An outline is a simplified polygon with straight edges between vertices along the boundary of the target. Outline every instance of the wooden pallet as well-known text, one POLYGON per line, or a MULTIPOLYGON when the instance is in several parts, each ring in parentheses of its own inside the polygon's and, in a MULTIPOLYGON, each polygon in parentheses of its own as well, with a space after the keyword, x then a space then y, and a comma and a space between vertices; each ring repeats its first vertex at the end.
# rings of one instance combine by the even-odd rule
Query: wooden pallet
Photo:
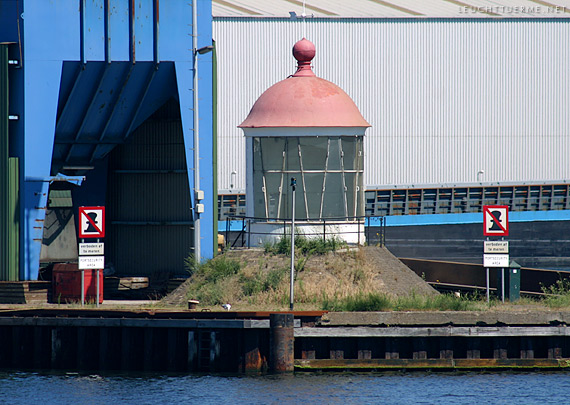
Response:
POLYGON ((0 304, 19 304, 42 303, 48 303, 51 293, 51 282, 45 281, 28 281, 14 282, 0 281, 0 304))

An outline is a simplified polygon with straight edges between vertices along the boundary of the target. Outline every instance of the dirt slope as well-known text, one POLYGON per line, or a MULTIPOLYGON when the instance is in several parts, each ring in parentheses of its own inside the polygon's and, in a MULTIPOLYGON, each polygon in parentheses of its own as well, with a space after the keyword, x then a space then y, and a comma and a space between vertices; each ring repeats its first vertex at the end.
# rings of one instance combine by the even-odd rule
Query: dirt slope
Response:
MULTIPOLYGON (((379 292, 395 297, 408 295, 412 293, 419 295, 432 295, 438 293, 385 248, 369 246, 354 250, 333 252, 323 255, 314 255, 305 260, 297 257, 296 294, 296 302, 310 303, 321 297, 345 297, 360 293, 379 292)), ((286 274, 278 293, 286 294, 288 290, 290 262, 290 256, 266 254, 262 249, 239 249, 225 252, 226 257, 240 261, 243 273, 264 272, 280 269, 286 274)), ((161 301, 166 305, 185 305, 187 301, 187 294, 190 278, 161 301)), ((239 303, 239 297, 231 293, 228 287, 228 302, 239 303)), ((256 300, 261 305, 270 298, 256 300)))

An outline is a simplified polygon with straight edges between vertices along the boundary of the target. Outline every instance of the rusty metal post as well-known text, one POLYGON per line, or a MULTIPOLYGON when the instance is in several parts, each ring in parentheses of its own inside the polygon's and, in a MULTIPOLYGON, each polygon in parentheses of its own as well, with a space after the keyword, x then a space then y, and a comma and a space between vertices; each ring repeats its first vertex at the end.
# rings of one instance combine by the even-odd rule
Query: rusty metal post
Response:
POLYGON ((293 314, 270 314, 270 371, 277 373, 293 372, 294 368, 294 318, 293 314))

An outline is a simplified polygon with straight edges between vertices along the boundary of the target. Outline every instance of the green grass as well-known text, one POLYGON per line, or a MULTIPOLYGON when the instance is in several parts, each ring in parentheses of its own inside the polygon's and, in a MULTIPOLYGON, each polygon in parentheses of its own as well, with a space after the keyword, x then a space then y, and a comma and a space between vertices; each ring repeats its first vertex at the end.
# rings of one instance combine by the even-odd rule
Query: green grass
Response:
POLYGON ((541 287, 542 291, 546 295, 543 301, 545 305, 551 308, 561 308, 570 306, 570 279, 559 279, 552 285, 548 287, 544 286, 541 287))
POLYGON ((446 311, 466 311, 475 310, 479 300, 474 300, 466 298, 457 297, 451 294, 443 294, 431 296, 420 296, 413 294, 409 296, 398 298, 393 309, 397 311, 417 310, 446 311))
POLYGON ((412 294, 405 297, 391 298, 383 294, 375 293, 361 294, 344 298, 333 298, 323 297, 322 302, 322 309, 330 311, 409 311, 413 310, 430 311, 469 311, 481 309, 481 301, 477 298, 466 298, 456 297, 450 294, 443 294, 431 296, 425 296, 412 294))
POLYGON ((188 299, 196 299, 207 305, 217 305, 223 303, 224 291, 224 284, 222 281, 231 277, 239 273, 241 269, 241 264, 237 261, 229 259, 223 256, 219 256, 213 259, 198 264, 191 255, 185 261, 185 266, 190 273, 193 280, 188 292, 188 299))
POLYGON ((219 280, 238 273, 241 266, 239 262, 227 258, 223 256, 219 256, 213 259, 200 263, 196 263, 193 257, 189 256, 185 261, 185 265, 190 274, 202 277, 207 281, 211 282, 215 282, 219 280))
MULTIPOLYGON (((295 251, 307 256, 314 255, 321 255, 338 250, 338 249, 346 247, 346 243, 336 238, 320 239, 309 239, 301 235, 295 236, 295 251)), ((264 248, 266 253, 279 254, 290 254, 291 250, 291 237, 281 237, 278 242, 272 244, 270 243, 265 244, 264 248)))
POLYGON ((386 311, 392 309, 392 302, 384 294, 371 293, 369 294, 359 294, 355 296, 352 296, 341 299, 337 298, 330 299, 327 297, 323 297, 322 304, 322 309, 328 311, 340 311, 344 312, 349 311, 386 311))
POLYGON ((242 291, 245 296, 251 296, 262 292, 273 291, 277 290, 278 286, 281 282, 286 273, 286 269, 274 269, 267 272, 259 271, 252 276, 247 276, 244 274, 240 274, 240 281, 242 285, 242 291))

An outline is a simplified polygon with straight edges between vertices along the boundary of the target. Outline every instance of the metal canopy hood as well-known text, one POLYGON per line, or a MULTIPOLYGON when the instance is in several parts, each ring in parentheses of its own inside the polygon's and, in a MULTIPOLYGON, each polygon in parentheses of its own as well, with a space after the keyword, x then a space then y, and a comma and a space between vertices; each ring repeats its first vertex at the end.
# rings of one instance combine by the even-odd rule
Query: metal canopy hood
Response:
POLYGON ((158 64, 151 62, 102 62, 64 62, 61 81, 51 173, 76 174, 82 174, 104 157, 117 145, 124 143, 132 132, 154 112, 169 99, 178 96, 173 63, 165 62, 158 64))

